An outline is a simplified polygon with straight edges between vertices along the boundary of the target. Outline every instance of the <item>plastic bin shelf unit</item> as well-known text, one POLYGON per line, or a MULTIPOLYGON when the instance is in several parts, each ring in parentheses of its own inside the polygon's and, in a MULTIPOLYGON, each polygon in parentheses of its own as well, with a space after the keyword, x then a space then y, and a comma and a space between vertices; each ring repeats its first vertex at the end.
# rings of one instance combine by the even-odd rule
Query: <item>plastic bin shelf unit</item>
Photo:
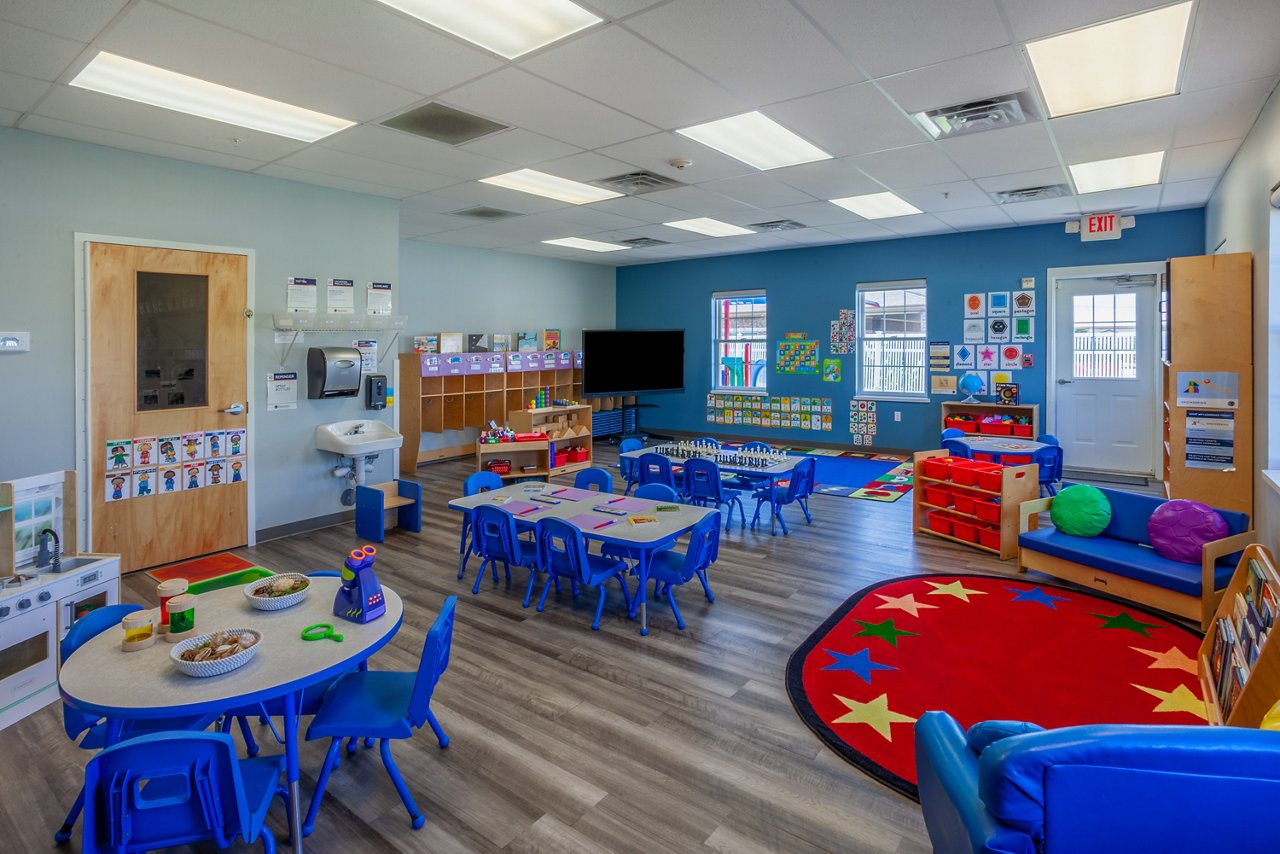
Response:
POLYGON ((990 552, 1007 561, 1018 555, 1018 505, 1039 495, 1037 465, 1007 466, 949 457, 945 450, 919 452, 915 454, 914 527, 916 531, 990 552))

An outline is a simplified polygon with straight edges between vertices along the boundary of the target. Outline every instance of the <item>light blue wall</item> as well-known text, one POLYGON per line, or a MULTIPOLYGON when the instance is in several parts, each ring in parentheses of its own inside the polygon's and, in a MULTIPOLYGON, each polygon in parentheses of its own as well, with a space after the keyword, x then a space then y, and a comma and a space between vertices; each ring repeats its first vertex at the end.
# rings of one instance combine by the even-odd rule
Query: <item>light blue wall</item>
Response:
MULTIPOLYGON (((410 317, 411 327, 400 351, 410 352, 412 335, 438 331, 475 332, 515 332, 521 330, 561 329, 565 348, 578 348, 583 328, 613 328, 615 313, 615 276, 613 267, 556 259, 534 257, 411 240, 400 243, 401 310, 410 317)), ((454 446, 474 442, 474 430, 422 435, 422 448, 454 446)))
MULTIPOLYGON (((286 276, 339 277, 398 282, 398 202, 251 175, 9 129, 0 129, 0 247, 6 273, 0 281, 0 329, 31 331, 31 353, 0 356, 0 481, 75 466, 73 232, 253 249, 256 253, 256 316, 253 325, 256 376, 250 397, 258 415, 251 453, 256 457, 257 530, 339 512, 340 483, 326 475, 333 458, 314 449, 312 430, 316 424, 366 415, 358 400, 306 401, 304 388, 296 411, 264 412, 265 374, 282 368, 283 347, 273 343, 272 313, 284 310, 286 276)), ((285 369, 303 369, 307 344, 349 344, 352 335, 316 335, 292 352, 285 369)), ((389 456, 379 461, 378 475, 393 474, 389 456)), ((363 291, 356 304, 363 311, 363 291)))
MULTIPOLYGON (((928 281, 928 339, 962 342, 962 302, 965 292, 1018 291, 1020 278, 1035 276, 1038 307, 1034 345, 1035 367, 1016 372, 1023 401, 1044 404, 1045 285, 1047 268, 1160 260, 1204 252, 1203 209, 1138 216, 1136 227, 1125 231, 1122 240, 1084 243, 1057 224, 760 253, 619 268, 617 290, 618 328, 686 328, 685 393, 652 394, 642 400, 659 408, 642 410, 643 428, 768 437, 798 445, 808 442, 849 443, 848 404, 856 389, 854 356, 842 357, 843 381, 825 384, 819 376, 769 375, 769 394, 808 397, 834 397, 834 421, 831 433, 707 424, 704 404, 710 387, 710 297, 714 291, 765 288, 769 294, 769 345, 790 331, 803 332, 821 341, 823 358, 829 357, 829 324, 842 308, 853 308, 856 283, 921 278, 928 281)), ((935 396, 930 403, 880 403, 877 447, 911 449, 933 447, 937 442, 941 402, 959 398, 935 396), (892 422, 894 410, 902 411, 901 423, 892 422)))

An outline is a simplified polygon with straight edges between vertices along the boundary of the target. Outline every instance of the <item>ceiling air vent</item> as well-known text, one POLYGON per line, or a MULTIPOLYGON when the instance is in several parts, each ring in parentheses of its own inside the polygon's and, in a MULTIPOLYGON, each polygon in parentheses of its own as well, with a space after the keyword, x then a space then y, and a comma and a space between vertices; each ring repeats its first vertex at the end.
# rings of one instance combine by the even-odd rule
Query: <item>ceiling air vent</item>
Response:
POLYGON ((640 195, 646 193, 685 186, 682 182, 676 181, 648 171, 637 171, 589 182, 591 184, 628 195, 640 195))
POLYGON ((451 145, 459 145, 507 129, 508 126, 437 103, 432 102, 381 122, 384 126, 451 145))
POLYGON ((646 237, 640 237, 618 241, 633 248, 639 248, 668 245, 668 241, 646 237))
POLYGON ((1000 204, 1006 204, 1065 197, 1071 194, 1065 184, 1055 184, 1002 191, 992 193, 993 198, 1000 204))
POLYGON ((764 232, 775 231, 783 231, 804 229, 809 226, 794 220, 788 219, 781 219, 779 220, 749 224, 747 227, 764 232))
POLYGON ((451 212, 448 215, 466 217, 487 221, 495 221, 520 216, 520 213, 484 206, 479 206, 451 212))
POLYGON ((944 139, 962 135, 1020 125, 1035 118, 1024 92, 997 97, 915 113, 913 117, 934 139, 944 139))

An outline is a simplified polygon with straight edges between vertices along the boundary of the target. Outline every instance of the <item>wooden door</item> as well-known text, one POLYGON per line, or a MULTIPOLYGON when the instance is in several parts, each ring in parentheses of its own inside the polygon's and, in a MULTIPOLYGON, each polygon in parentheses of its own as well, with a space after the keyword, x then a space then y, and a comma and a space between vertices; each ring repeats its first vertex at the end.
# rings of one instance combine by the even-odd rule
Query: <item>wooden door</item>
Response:
POLYGON ((121 571, 142 569, 247 544, 248 455, 252 450, 247 428, 246 352, 247 258, 243 256, 99 243, 89 244, 89 384, 91 545, 95 552, 121 553, 121 571))

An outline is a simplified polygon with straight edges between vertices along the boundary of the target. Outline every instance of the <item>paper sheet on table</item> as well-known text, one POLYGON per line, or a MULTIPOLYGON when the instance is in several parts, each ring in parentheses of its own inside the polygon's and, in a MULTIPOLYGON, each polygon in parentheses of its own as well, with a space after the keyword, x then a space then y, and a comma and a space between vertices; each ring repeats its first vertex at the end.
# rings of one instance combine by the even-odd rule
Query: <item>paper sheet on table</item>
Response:
POLYGON ((615 527, 622 519, 621 517, 615 518, 610 518, 602 514, 578 514, 565 520, 587 533, 615 527))
POLYGON ((534 515, 536 512, 546 509, 547 505, 543 505, 517 500, 511 500, 502 505, 504 509, 510 512, 517 517, 526 517, 534 515))
POLYGON ((631 512, 648 512, 653 510, 654 502, 643 499, 628 498, 618 500, 613 500, 597 505, 607 507, 612 510, 617 510, 631 512))
POLYGON ((598 496, 599 492, 573 487, 564 487, 555 489, 547 493, 549 496, 570 501, 575 501, 586 500, 598 496))

